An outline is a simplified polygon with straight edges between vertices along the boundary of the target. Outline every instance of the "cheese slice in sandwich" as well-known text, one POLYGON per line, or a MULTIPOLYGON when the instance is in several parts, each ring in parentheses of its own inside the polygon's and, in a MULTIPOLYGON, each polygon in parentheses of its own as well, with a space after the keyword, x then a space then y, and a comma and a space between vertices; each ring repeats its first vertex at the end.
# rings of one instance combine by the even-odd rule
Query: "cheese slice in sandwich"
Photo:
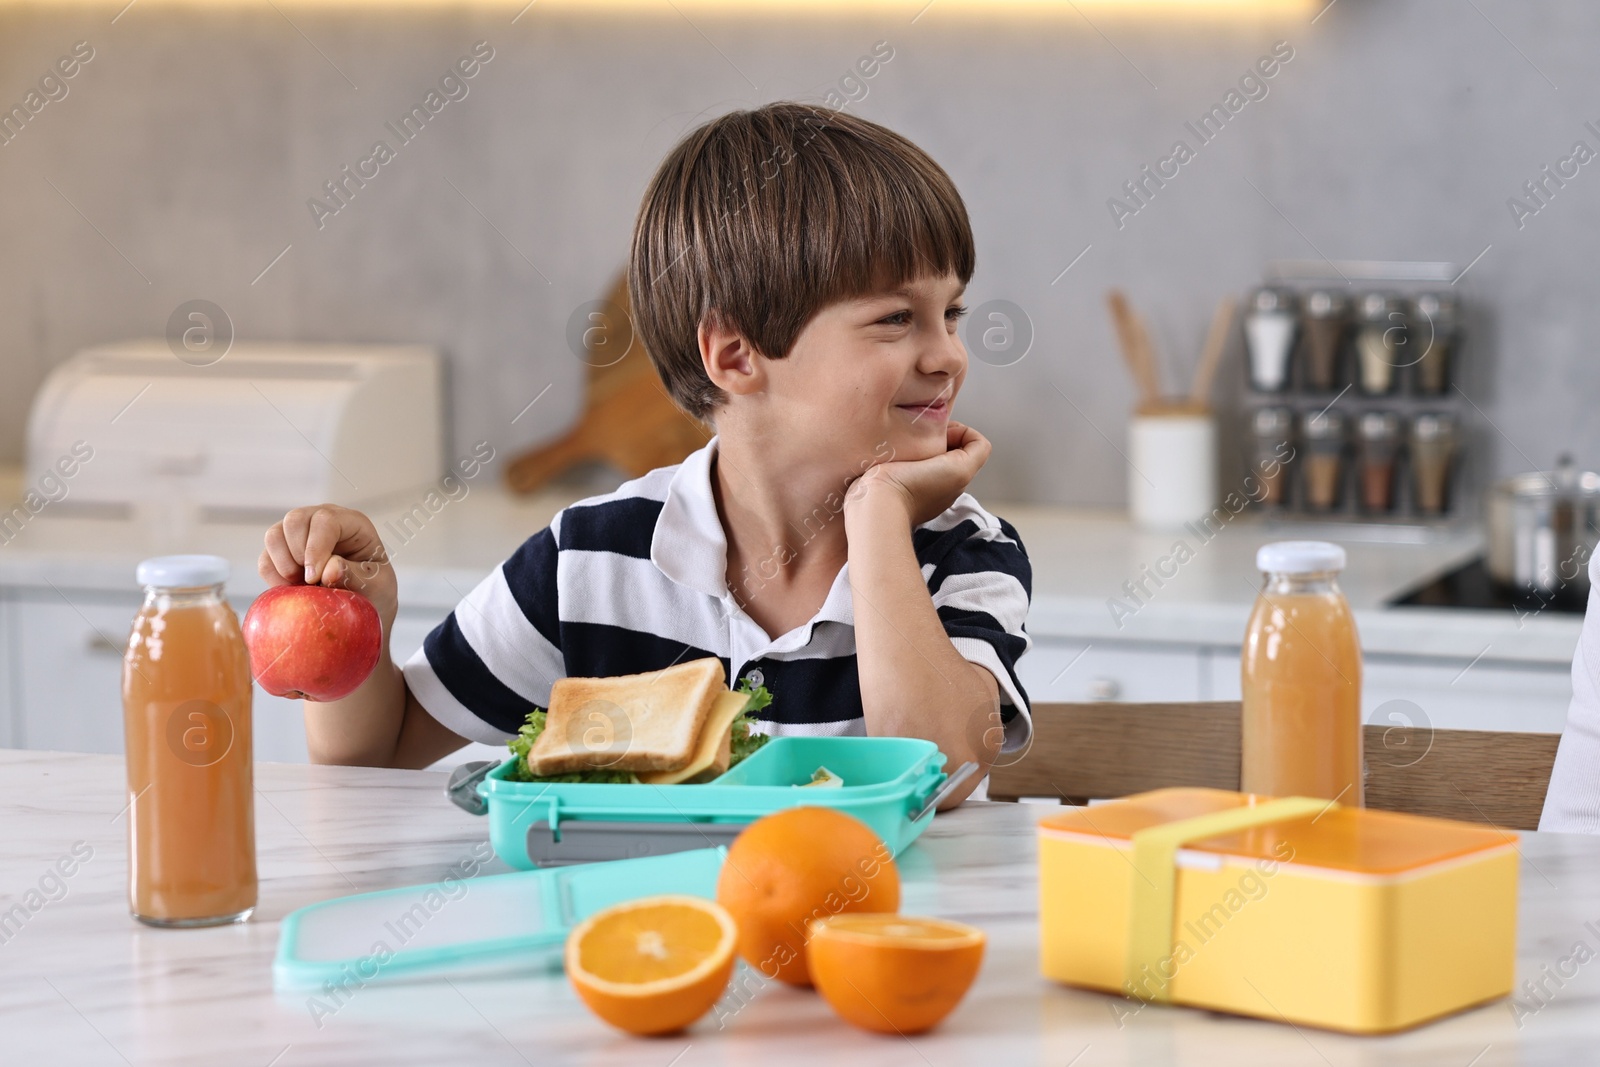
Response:
POLYGON ((750 694, 737 692, 724 692, 718 697, 702 731, 695 754, 685 766, 677 770, 642 773, 638 775, 641 782, 656 785, 678 784, 693 780, 704 780, 716 777, 727 771, 731 763, 731 734, 734 721, 749 703, 750 694))
POLYGON ((727 693, 725 674, 720 659, 709 657, 648 673, 606 678, 562 678, 553 685, 544 729, 526 756, 528 771, 536 777, 598 769, 638 772, 677 770, 687 765, 695 757, 702 730, 720 694, 727 693))

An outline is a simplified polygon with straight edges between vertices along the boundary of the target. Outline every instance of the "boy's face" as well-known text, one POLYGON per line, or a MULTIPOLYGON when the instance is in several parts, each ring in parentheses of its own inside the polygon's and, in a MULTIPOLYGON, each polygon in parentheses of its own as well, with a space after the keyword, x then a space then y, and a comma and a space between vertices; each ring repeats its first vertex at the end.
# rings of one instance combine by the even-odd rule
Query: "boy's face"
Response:
POLYGON ((964 286, 956 276, 919 276, 900 287, 834 303, 819 310, 802 329, 786 359, 766 361, 768 404, 799 436, 813 444, 817 458, 849 469, 852 476, 881 461, 925 459, 947 451, 947 422, 967 369, 967 354, 958 332, 964 286))

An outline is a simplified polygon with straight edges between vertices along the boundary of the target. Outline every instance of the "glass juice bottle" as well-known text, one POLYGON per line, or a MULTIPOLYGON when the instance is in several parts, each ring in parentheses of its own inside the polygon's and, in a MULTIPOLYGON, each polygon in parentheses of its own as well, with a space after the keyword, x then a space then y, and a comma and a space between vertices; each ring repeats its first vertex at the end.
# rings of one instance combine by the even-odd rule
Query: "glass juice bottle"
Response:
POLYGON ((1251 793, 1321 797, 1351 806, 1363 805, 1363 759, 1360 711, 1361 653, 1353 616, 1336 580, 1347 559, 1343 548, 1327 542, 1279 542, 1261 547, 1256 565, 1267 576, 1247 626, 1242 655, 1242 740, 1241 789, 1251 793))
POLYGON ((153 558, 138 565, 137 579, 145 588, 144 603, 135 617, 124 659, 123 696, 129 807, 129 904, 135 918, 156 926, 204 926, 247 920, 257 901, 253 808, 251 678, 248 657, 236 615, 222 594, 229 566, 221 557, 192 555, 153 558))

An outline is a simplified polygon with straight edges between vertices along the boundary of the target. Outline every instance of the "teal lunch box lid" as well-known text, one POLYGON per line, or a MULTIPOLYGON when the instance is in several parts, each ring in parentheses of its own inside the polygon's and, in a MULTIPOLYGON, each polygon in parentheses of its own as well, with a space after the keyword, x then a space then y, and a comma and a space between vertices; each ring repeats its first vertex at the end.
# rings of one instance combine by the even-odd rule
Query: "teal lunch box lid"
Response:
POLYGON ((559 965, 566 937, 574 926, 604 908, 645 895, 681 894, 713 899, 726 849, 708 848, 648 857, 457 879, 330 899, 297 909, 283 920, 273 971, 276 988, 352 990, 377 980, 506 971, 548 970, 559 965))

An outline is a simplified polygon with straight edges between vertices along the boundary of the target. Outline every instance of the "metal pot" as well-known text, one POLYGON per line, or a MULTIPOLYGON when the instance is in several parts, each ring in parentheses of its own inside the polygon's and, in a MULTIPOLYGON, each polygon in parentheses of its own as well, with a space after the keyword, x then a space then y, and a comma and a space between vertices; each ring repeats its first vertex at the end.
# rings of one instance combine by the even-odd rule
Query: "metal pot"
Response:
POLYGON ((1588 563, 1600 539, 1600 473, 1578 470, 1570 456, 1561 456, 1556 471, 1521 474, 1493 484, 1487 497, 1487 521, 1489 540, 1488 569, 1493 579, 1518 591, 1549 597, 1559 594, 1574 597, 1586 596, 1589 589, 1588 563))

